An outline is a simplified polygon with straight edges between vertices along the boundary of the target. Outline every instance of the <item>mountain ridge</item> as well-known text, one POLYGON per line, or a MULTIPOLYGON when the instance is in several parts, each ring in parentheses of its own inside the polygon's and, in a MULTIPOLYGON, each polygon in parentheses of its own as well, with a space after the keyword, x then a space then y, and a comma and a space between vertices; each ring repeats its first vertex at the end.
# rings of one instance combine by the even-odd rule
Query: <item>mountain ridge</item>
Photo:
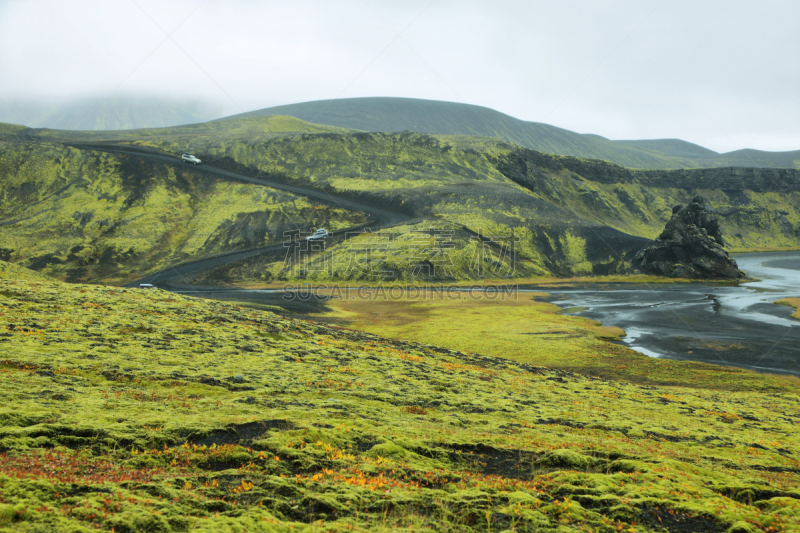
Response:
POLYGON ((772 152, 744 149, 721 154, 691 142, 675 139, 612 140, 596 134, 582 134, 547 124, 521 120, 487 107, 452 102, 394 97, 364 97, 358 98, 314 101, 276 106, 230 116, 219 120, 262 115, 287 115, 314 123, 372 132, 409 130, 420 133, 447 135, 464 135, 500 138, 540 152, 607 160, 626 167, 662 169, 671 168, 701 168, 730 166, 800 168, 800 151, 772 152))
POLYGON ((8 136, 8 129, 21 122, 31 129, 57 129, 102 135, 111 131, 182 127, 201 124, 208 126, 247 117, 272 116, 291 117, 322 126, 372 132, 391 132, 408 131, 438 135, 474 136, 501 139, 539 152, 609 161, 628 168, 658 169, 740 167, 800 169, 800 151, 768 152, 748 148, 722 153, 679 139, 634 139, 612 140, 594 133, 579 133, 545 123, 526 121, 484 106, 453 102, 397 97, 370 97, 309 101, 265 108, 223 117, 208 105, 195 101, 180 101, 152 96, 129 96, 123 95, 98 102, 87 98, 49 105, 28 101, 11 101, 10 105, 0 106, 0 123, 7 122, 9 126, 0 126, 0 135, 8 136))

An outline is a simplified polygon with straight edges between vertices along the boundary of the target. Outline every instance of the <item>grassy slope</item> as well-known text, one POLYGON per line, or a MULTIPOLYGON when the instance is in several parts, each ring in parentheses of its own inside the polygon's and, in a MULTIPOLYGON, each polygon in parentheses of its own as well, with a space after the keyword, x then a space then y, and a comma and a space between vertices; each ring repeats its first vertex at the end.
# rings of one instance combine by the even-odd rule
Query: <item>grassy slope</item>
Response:
MULTIPOLYGON (((209 157, 230 159, 257 172, 285 175, 287 179, 353 193, 407 210, 423 219, 380 232, 385 242, 373 248, 368 258, 357 240, 333 245, 330 258, 317 257, 306 275, 294 276, 283 271, 283 263, 246 262, 234 269, 232 278, 241 282, 260 278, 268 281, 301 277, 321 281, 328 278, 322 263, 327 260, 336 279, 377 279, 348 267, 373 261, 375 271, 390 272, 389 279, 409 280, 421 257, 412 245, 414 231, 434 228, 453 233, 449 260, 437 266, 451 268, 456 279, 480 278, 488 275, 470 267, 477 249, 476 234, 491 236, 510 235, 512 227, 519 240, 515 268, 497 267, 494 274, 524 277, 553 273, 561 275, 597 274, 625 270, 633 243, 615 241, 618 236, 601 232, 604 225, 625 233, 654 239, 662 230, 675 204, 688 202, 695 194, 703 194, 721 215, 722 226, 728 245, 735 250, 772 249, 797 249, 800 245, 800 193, 707 190, 653 187, 645 176, 628 183, 608 184, 586 178, 567 169, 532 165, 535 181, 522 189, 508 182, 514 177, 505 166, 521 153, 516 145, 472 137, 436 137, 408 134, 358 134, 276 139, 263 145, 242 140, 214 146, 198 140, 198 150, 208 150, 209 157)), ((490 251, 487 264, 501 259, 496 248, 490 251)), ((577 164, 591 168, 595 162, 575 160, 577 164)), ((368 236, 363 241, 379 241, 382 237, 368 236)))
POLYGON ((304 198, 266 187, 225 182, 160 163, 143 162, 125 155, 79 150, 56 144, 0 144, 0 173, 3 177, 0 193, 0 212, 3 258, 20 261, 57 276, 73 280, 85 279, 124 282, 180 262, 232 250, 251 248, 282 242, 284 230, 296 229, 298 220, 311 226, 346 227, 363 222, 364 215, 310 202, 304 198))
MULTIPOLYGON (((587 220, 614 228, 623 232, 652 239, 659 235, 672 212, 672 205, 689 203, 695 195, 702 195, 719 216, 727 248, 737 251, 800 249, 800 190, 782 192, 728 189, 708 187, 690 188, 654 186, 653 172, 631 171, 612 165, 571 158, 544 155, 524 150, 510 149, 506 152, 498 151, 490 155, 496 165, 509 178, 531 190, 544 199, 587 220), (599 176, 621 177, 617 183, 595 179, 579 173, 581 169, 596 172, 599 176)), ((713 180, 705 175, 705 181, 713 180)))
POLYGON ((158 291, 143 291, 0 278, 3 359, 0 368, 0 503, 0 528, 18 531, 112 529, 116 531, 417 531, 426 527, 441 531, 497 530, 536 531, 795 531, 800 530, 796 421, 800 419, 800 400, 796 393, 728 392, 701 389, 644 387, 536 367, 517 362, 383 338, 158 291))
POLYGON ((795 312, 791 316, 794 318, 800 319, 800 298, 786 298, 775 301, 776 304, 794 308, 795 312))
MULTIPOLYGON (((416 217, 406 224, 382 231, 382 235, 395 234, 399 239, 386 237, 386 245, 373 250, 374 270, 392 273, 389 278, 408 279, 420 261, 436 253, 420 254, 411 244, 417 232, 434 229, 453 233, 447 266, 456 280, 485 277, 481 270, 469 268, 476 248, 475 236, 499 237, 514 234, 519 239, 515 268, 498 268, 506 276, 532 276, 553 272, 563 276, 624 271, 631 256, 643 243, 612 231, 609 238, 623 241, 619 247, 611 248, 596 239, 588 244, 600 227, 546 201, 503 176, 489 160, 493 153, 506 153, 511 146, 484 139, 470 139, 468 143, 412 133, 388 134, 353 133, 345 135, 333 134, 309 135, 276 138, 268 142, 252 142, 246 139, 196 139, 188 145, 216 165, 229 165, 265 175, 281 176, 290 181, 346 193, 366 201, 403 211, 416 217)), ((364 247, 356 241, 339 244, 331 250, 333 277, 337 279, 375 279, 348 268, 354 262, 366 262, 364 247)), ((304 277, 303 274, 282 273, 283 263, 267 265, 252 262, 239 274, 242 279, 253 279, 254 274, 269 279, 304 277)), ((498 260, 499 251, 486 247, 488 265, 498 260)), ((314 279, 331 278, 324 272, 304 276, 314 279)), ((177 148, 170 140, 161 146, 168 150, 177 148)), ((448 279, 440 268, 437 279, 448 279)))
POLYGON ((311 122, 367 131, 399 131, 408 130, 422 133, 494 137, 542 152, 607 160, 625 166, 639 168, 682 168, 691 167, 754 166, 800 168, 800 151, 788 152, 766 152, 755 150, 742 150, 725 154, 720 154, 694 144, 675 139, 635 141, 613 141, 597 135, 580 134, 545 124, 523 121, 485 107, 449 102, 402 98, 382 98, 378 97, 315 101, 281 106, 246 113, 244 116, 277 115, 289 115, 311 122))
POLYGON ((25 130, 26 128, 25 126, 13 125, 15 124, 1 123, 0 121, 0 134, 14 134, 25 130))
POLYGON ((52 279, 42 274, 25 268, 18 265, 0 260, 0 279, 6 279, 18 281, 52 281, 52 279))
MULTIPOLYGON (((120 131, 85 131, 67 132, 60 130, 36 130, 36 135, 45 140, 78 142, 83 141, 101 141, 110 140, 136 142, 146 146, 149 139, 159 139, 158 147, 164 145, 159 141, 169 142, 173 148, 171 153, 179 154, 185 150, 180 144, 186 140, 207 137, 220 137, 224 139, 239 138, 247 139, 251 142, 259 142, 274 138, 275 134, 298 133, 345 133, 349 130, 337 127, 309 123, 289 116, 269 116, 265 117, 251 117, 233 121, 221 120, 178 126, 159 128, 136 129, 120 131)), ((213 144, 213 139, 205 144, 213 144)))
POLYGON ((594 222, 603 223, 622 231, 650 238, 657 238, 671 214, 671 206, 679 204, 687 205, 695 195, 701 194, 720 215, 721 225, 727 248, 733 251, 756 251, 760 249, 799 249, 800 243, 800 191, 785 192, 724 191, 717 189, 688 189, 651 187, 644 183, 624 183, 609 185, 586 181, 577 182, 555 176, 554 181, 566 208, 594 222))

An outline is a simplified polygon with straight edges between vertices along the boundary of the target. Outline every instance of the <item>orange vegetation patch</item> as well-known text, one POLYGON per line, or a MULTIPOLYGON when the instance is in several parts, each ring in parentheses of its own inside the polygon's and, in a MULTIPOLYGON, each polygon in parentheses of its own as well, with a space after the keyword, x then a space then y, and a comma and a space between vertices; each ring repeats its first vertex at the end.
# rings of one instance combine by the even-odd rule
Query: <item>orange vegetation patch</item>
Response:
MULTIPOLYGON (((166 475, 166 470, 162 468, 132 468, 121 463, 89 457, 84 454, 69 451, 49 450, 40 453, 10 456, 6 453, 0 454, 0 474, 17 478, 35 478, 52 480, 61 483, 76 483, 90 485, 131 481, 147 483, 166 475)), ((176 473, 172 469, 171 474, 176 473)))

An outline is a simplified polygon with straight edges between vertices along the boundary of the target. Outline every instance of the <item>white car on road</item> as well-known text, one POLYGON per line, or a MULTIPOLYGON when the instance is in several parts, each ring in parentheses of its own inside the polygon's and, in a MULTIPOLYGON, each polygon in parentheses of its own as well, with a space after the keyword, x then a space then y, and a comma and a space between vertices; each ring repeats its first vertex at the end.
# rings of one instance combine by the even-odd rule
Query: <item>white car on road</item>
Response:
POLYGON ((323 228, 321 228, 316 230, 313 234, 305 238, 305 240, 310 241, 323 240, 332 235, 323 228))
POLYGON ((200 162, 202 161, 193 155, 188 153, 184 153, 181 157, 182 161, 186 163, 198 164, 202 163, 200 162))

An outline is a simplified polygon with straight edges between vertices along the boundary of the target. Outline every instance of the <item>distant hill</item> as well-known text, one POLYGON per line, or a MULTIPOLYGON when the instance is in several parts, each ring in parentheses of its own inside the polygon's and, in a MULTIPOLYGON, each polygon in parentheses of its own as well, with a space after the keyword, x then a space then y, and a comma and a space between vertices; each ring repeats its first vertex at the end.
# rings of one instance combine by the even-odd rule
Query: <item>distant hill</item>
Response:
MULTIPOLYGON (((179 100, 152 96, 121 95, 108 98, 83 98, 53 103, 29 100, 12 100, 0 103, 0 122, 56 130, 103 131, 173 127, 234 118, 274 115, 291 116, 311 123, 372 132, 412 131, 422 133, 449 135, 463 135, 498 138, 541 152, 605 160, 627 167, 657 169, 680 168, 742 167, 800 168, 800 151, 773 152, 745 149, 721 154, 693 143, 677 139, 633 140, 611 140, 595 134, 582 134, 542 123, 524 121, 485 107, 451 102, 391 97, 373 97, 314 101, 267 108, 220 119, 221 107, 195 100, 179 100)), ((0 131, 0 135, 8 135, 10 131, 0 131)))
POLYGON ((130 96, 122 95, 110 97, 104 100, 100 97, 92 98, 88 97, 52 103, 30 100, 11 100, 6 103, 0 101, 0 122, 29 126, 35 128, 45 128, 67 130, 117 130, 166 127, 204 122, 218 118, 222 113, 222 107, 195 100, 178 100, 148 96, 130 96))
POLYGON ((604 159, 627 167, 660 169, 673 168, 743 166, 754 167, 800 168, 800 150, 789 152, 767 152, 755 150, 741 150, 722 154, 688 142, 676 139, 613 141, 598 135, 577 133, 542 123, 524 121, 485 107, 451 102, 389 97, 370 97, 306 102, 262 109, 236 116, 289 115, 309 122, 374 132, 381 131, 392 132, 408 130, 423 133, 493 137, 503 139, 542 152, 596 159, 604 159))

